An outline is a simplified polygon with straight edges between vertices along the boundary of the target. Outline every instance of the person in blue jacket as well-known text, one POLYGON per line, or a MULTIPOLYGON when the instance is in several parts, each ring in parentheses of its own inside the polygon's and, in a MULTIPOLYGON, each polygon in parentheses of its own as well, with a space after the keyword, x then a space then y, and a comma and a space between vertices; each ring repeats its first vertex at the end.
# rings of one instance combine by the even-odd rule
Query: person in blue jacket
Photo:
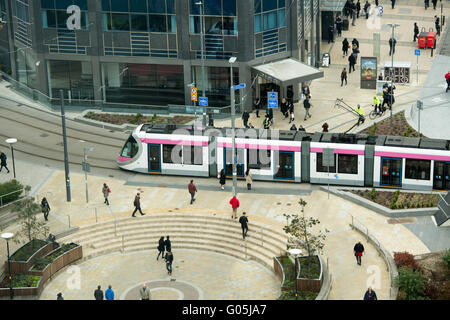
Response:
POLYGON ((364 296, 364 300, 377 300, 377 297, 375 291, 373 291, 371 287, 369 287, 364 296))
POLYGON ((113 292, 112 287, 113 286, 109 285, 107 290, 105 292, 105 299, 108 300, 114 300, 114 290, 113 292))

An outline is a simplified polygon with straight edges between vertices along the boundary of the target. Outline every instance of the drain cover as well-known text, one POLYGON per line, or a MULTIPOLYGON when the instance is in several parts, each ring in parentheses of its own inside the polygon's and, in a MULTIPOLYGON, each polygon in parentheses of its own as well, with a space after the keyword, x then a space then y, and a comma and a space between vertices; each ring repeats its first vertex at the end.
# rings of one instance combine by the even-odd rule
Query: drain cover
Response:
POLYGON ((161 185, 158 185, 159 188, 167 188, 167 185, 159 184, 161 185))
POLYGON ((113 175, 108 175, 108 177, 113 178, 115 176, 113 175))
POLYGON ((43 138, 50 136, 48 134, 44 133, 43 133, 39 136, 43 138))
POLYGON ((59 146, 63 146, 64 145, 63 142, 60 142, 55 145, 59 146))
POLYGON ((388 224, 397 224, 410 223, 414 223, 418 220, 415 218, 394 218, 390 219, 387 219, 388 224))
POLYGON ((114 132, 116 131, 114 130, 109 130, 109 132, 113 133, 114 132))

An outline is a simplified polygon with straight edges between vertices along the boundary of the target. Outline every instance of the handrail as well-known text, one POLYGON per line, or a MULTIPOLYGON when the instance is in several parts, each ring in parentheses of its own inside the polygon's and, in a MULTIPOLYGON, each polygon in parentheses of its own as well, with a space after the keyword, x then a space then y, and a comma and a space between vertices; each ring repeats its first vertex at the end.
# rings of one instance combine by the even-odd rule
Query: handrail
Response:
POLYGON ((0 195, 0 208, 3 207, 3 197, 5 197, 15 193, 24 191, 25 189, 23 188, 6 194, 0 195))

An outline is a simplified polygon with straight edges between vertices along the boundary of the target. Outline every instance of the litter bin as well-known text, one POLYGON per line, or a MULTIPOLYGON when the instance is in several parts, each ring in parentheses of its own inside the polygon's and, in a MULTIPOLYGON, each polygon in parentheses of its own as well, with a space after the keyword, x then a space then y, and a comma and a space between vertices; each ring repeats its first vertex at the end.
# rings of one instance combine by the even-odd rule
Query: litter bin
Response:
POLYGON ((436 35, 437 33, 433 31, 433 28, 430 28, 430 30, 427 35, 426 40, 427 44, 427 48, 436 48, 436 35))
POLYGON ((327 53, 323 53, 322 58, 322 67, 329 67, 330 61, 330 55, 327 53))
POLYGON ((425 31, 425 28, 422 28, 422 30, 419 34, 418 41, 418 45, 420 49, 425 49, 427 46, 427 40, 428 32, 425 31))

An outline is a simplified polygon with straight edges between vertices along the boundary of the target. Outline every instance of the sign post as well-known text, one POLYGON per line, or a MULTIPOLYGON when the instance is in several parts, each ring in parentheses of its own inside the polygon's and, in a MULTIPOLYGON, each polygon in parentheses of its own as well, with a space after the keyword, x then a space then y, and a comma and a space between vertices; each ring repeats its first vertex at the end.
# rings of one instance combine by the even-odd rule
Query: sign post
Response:
POLYGON ((268 97, 268 108, 272 108, 274 109, 278 108, 278 93, 272 91, 267 93, 268 97))
POLYGON ((416 69, 417 81, 417 85, 419 82, 419 74, 418 61, 420 54, 420 49, 415 49, 415 54, 417 58, 416 65, 416 69))
POLYGON ((423 110, 423 104, 421 100, 417 100, 418 117, 418 132, 420 138, 420 111, 423 110))
POLYGON ((197 87, 193 86, 192 88, 191 86, 191 101, 193 101, 194 105, 194 113, 195 119, 194 124, 196 123, 197 117, 196 112, 197 110, 196 105, 196 101, 198 101, 198 91, 197 87))
POLYGON ((322 166, 326 166, 328 169, 328 200, 329 198, 329 170, 330 166, 334 166, 335 165, 334 160, 335 158, 334 153, 334 149, 329 148, 325 148, 323 149, 322 158, 322 166))

